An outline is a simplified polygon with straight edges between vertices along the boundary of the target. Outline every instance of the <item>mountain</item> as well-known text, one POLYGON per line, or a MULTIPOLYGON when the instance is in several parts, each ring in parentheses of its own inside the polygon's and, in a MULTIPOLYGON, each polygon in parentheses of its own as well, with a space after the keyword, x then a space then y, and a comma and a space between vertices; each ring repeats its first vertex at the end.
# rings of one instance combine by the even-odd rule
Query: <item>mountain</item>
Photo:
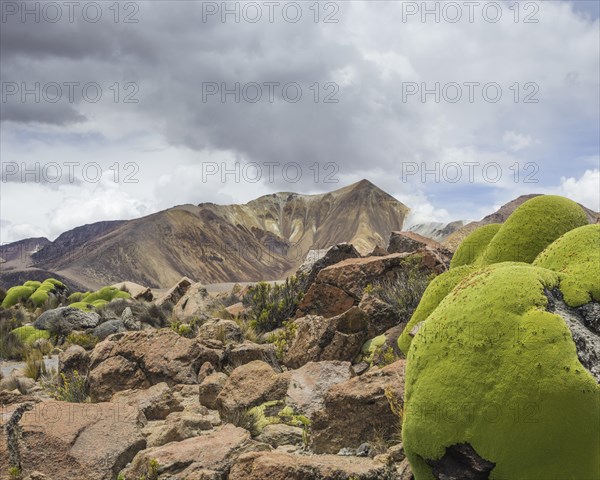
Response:
POLYGON ((458 220, 445 224, 441 222, 428 222, 420 224, 416 224, 409 227, 407 231, 413 232, 436 241, 440 243, 457 230, 463 227, 465 223, 461 220, 458 220))
POLYGON ((367 253, 377 246, 385 247, 392 231, 401 230, 409 209, 393 197, 366 180, 324 194, 308 195, 286 192, 266 195, 242 205, 218 205, 211 203, 179 206, 134 220, 86 225, 64 233, 32 256, 33 265, 28 268, 52 272, 77 284, 92 288, 127 280, 158 288, 170 287, 183 276, 206 283, 281 279, 296 270, 310 249, 319 249, 343 242, 352 242, 360 252, 367 253))
MULTIPOLYGON (((462 241, 466 237, 477 228, 481 226, 493 223, 504 223, 513 211, 527 200, 540 195, 541 194, 530 194, 520 196, 503 205, 496 211, 479 221, 471 222, 455 231, 448 236, 443 243, 450 250, 454 251, 462 241)), ((580 204, 587 215, 590 223, 596 223, 600 218, 600 214, 580 204)))

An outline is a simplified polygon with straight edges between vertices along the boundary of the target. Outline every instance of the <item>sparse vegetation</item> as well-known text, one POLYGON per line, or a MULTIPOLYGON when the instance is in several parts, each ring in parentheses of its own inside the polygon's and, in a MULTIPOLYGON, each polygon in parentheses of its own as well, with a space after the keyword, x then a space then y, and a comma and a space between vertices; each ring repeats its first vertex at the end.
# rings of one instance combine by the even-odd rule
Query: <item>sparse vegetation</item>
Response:
POLYGON ((272 285, 265 282, 261 282, 250 287, 243 299, 244 306, 248 307, 250 311, 251 325, 258 332, 268 332, 273 330, 282 326, 283 322, 292 317, 302 299, 303 295, 299 280, 293 276, 286 279, 285 283, 272 285))
POLYGON ((25 376, 34 380, 35 381, 39 380, 42 376, 46 374, 46 369, 43 356, 39 350, 35 349, 31 349, 25 356, 25 365, 23 370, 25 376))
POLYGON ((418 254, 407 258, 404 262, 405 268, 400 269, 392 278, 386 278, 377 282, 373 285, 372 294, 392 307, 393 311, 399 322, 407 322, 417 307, 427 287, 432 279, 432 277, 424 273, 421 267, 421 260, 418 254))
POLYGON ((87 380, 87 378, 79 374, 79 372, 75 370, 71 375, 67 376, 63 373, 61 373, 59 383, 57 384, 51 384, 46 387, 50 395, 57 400, 73 403, 83 403, 87 402, 89 391, 89 386, 87 380))
POLYGON ((289 346, 296 335, 297 325, 293 320, 288 320, 283 323, 282 328, 270 334, 267 338, 267 342, 272 343, 275 347, 275 351, 276 357, 280 360, 282 360, 289 346))
POLYGON ((82 347, 87 350, 93 349, 99 341, 97 337, 91 334, 83 332, 71 332, 66 339, 66 343, 72 345, 78 345, 82 347))

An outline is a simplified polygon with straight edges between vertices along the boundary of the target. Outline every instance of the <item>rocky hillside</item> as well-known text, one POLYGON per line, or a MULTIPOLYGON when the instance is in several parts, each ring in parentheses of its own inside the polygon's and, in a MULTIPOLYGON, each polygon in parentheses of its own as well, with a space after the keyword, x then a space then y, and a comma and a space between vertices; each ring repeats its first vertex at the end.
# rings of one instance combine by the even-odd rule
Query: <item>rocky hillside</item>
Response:
POLYGON ((325 248, 343 242, 352 242, 359 252, 366 253, 376 246, 385 247, 391 231, 401 230, 408 211, 407 207, 368 181, 364 180, 326 194, 304 195, 292 193, 278 193, 264 196, 243 205, 217 205, 209 203, 180 206, 141 218, 124 222, 104 222, 80 227, 65 233, 33 255, 31 261, 34 268, 50 272, 75 284, 95 288, 127 279, 156 288, 167 288, 184 276, 206 283, 241 281, 278 280, 294 271, 301 264, 309 250, 325 248))

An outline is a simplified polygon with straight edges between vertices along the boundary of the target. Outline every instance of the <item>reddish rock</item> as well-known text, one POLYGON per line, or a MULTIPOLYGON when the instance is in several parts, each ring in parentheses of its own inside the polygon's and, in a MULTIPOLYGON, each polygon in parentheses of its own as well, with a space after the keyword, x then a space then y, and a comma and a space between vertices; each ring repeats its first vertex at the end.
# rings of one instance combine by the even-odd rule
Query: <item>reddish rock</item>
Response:
MULTIPOLYGON (((22 435, 20 442, 21 459, 24 477, 36 471, 52 479, 109 480, 113 480, 121 469, 134 458, 137 452, 145 448, 146 443, 140 431, 146 419, 137 408, 112 403, 80 404, 50 401, 37 403, 32 411, 26 412, 21 421, 22 435)), ((9 469, 4 430, 0 429, 3 433, 0 443, 0 471, 4 473, 9 469)), ((14 405, 7 408, 0 417, 0 426, 2 426, 16 406, 14 405)))
POLYGON ((327 391, 324 401, 325 406, 314 415, 311 433, 311 447, 317 453, 336 453, 342 448, 356 448, 363 443, 371 441, 382 435, 389 440, 398 433, 400 420, 392 410, 386 394, 391 394, 396 401, 403 403, 405 360, 400 360, 382 369, 374 368, 364 374, 333 386, 327 391))
POLYGON ((136 388, 147 388, 157 383, 164 382, 171 386, 177 384, 196 384, 200 366, 206 362, 220 366, 222 351, 208 348, 195 339, 189 339, 181 336, 169 329, 161 330, 149 330, 113 335, 97 345, 92 353, 89 379, 91 396, 94 401, 108 400, 115 392, 136 388))
POLYGON ((281 400, 285 397, 289 384, 289 373, 278 373, 268 364, 260 360, 256 360, 235 369, 228 378, 217 398, 216 405, 223 419, 233 419, 250 408, 272 400, 281 400))
POLYGON ((323 283, 313 283, 299 305, 296 316, 298 318, 308 315, 319 315, 327 318, 336 316, 343 313, 353 306, 356 302, 352 296, 346 293, 341 289, 335 286, 323 283))
POLYGON ((335 480, 380 480, 386 478, 392 478, 387 466, 367 458, 363 458, 331 455, 297 455, 275 452, 255 452, 241 456, 231 470, 228 480, 306 480, 312 479, 335 480))
POLYGON ((367 339, 368 319, 365 313, 357 307, 353 307, 340 316, 327 319, 322 317, 310 316, 295 320, 296 332, 290 346, 284 356, 284 364, 291 368, 298 368, 311 361, 315 362, 326 360, 352 361, 360 351, 363 344, 367 339))
POLYGON ((139 453, 125 472, 126 480, 137 480, 148 473, 148 464, 152 459, 158 463, 158 474, 167 476, 173 480, 186 480, 221 479, 226 477, 232 465, 241 454, 264 449, 269 447, 251 440, 249 432, 229 424, 196 437, 177 442, 172 442, 160 447, 150 448, 139 453))

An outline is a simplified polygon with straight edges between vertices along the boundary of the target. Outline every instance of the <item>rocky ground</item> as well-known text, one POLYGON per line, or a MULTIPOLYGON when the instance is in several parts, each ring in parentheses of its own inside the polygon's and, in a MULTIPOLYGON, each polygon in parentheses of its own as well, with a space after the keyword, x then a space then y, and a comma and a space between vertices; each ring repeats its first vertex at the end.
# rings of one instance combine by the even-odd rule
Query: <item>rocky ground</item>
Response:
POLYGON ((186 321, 203 317, 192 335, 146 322, 135 303, 156 296, 148 289, 129 282, 119 286, 133 295, 121 313, 112 318, 67 307, 46 311, 32 325, 52 332, 60 324, 64 336, 75 333, 91 334, 102 340, 91 349, 74 344, 59 353, 56 378, 68 394, 59 401, 41 378, 37 383, 12 368, 0 383, 1 422, 5 427, 26 404, 18 426, 20 433, 13 443, 6 429, 1 443, 0 478, 109 480, 191 479, 412 479, 400 438, 404 372, 405 362, 394 347, 402 325, 408 320, 372 293, 374 283, 408 269, 405 259, 415 257, 411 265, 424 276, 446 270, 449 259, 440 251, 406 236, 407 246, 395 239, 392 250, 363 257, 350 245, 343 244, 315 254, 299 269, 305 294, 294 317, 282 329, 251 339, 240 320, 247 308, 240 303, 229 305, 223 318, 206 313, 215 292, 209 295, 205 287, 184 278, 151 302, 161 308, 168 304, 173 316, 186 321), (385 360, 364 347, 372 337, 381 337, 377 352, 390 351, 385 360), (18 450, 21 477, 7 475, 14 462, 10 448, 18 450))

